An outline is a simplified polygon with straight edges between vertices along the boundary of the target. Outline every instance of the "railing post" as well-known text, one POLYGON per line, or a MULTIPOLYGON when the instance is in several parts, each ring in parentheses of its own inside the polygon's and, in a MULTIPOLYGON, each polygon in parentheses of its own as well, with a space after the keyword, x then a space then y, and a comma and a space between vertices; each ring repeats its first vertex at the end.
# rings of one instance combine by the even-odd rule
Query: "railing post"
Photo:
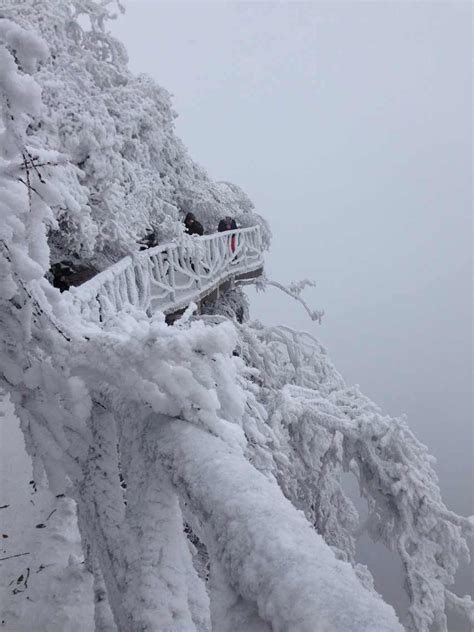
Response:
POLYGON ((196 254, 198 255, 195 261, 194 268, 195 266, 195 272, 197 276, 197 285, 198 289, 202 289, 202 270, 201 251, 200 251, 196 254))
POLYGON ((178 254, 178 250, 180 246, 175 250, 170 248, 169 255, 169 265, 168 274, 170 286, 170 295, 173 302, 176 300, 176 294, 175 271, 175 258, 178 254))

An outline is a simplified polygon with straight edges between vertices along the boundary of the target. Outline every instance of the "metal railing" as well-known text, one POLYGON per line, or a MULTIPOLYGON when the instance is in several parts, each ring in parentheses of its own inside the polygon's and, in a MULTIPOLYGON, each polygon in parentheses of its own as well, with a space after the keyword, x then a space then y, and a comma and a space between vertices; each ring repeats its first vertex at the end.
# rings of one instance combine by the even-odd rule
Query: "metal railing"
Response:
POLYGON ((262 240, 259 226, 246 228, 197 237, 184 236, 181 242, 161 245, 126 257, 80 286, 69 289, 72 300, 85 319, 102 322, 130 305, 148 312, 158 309, 168 315, 185 307, 192 301, 198 302, 228 279, 257 270, 263 266, 262 240))

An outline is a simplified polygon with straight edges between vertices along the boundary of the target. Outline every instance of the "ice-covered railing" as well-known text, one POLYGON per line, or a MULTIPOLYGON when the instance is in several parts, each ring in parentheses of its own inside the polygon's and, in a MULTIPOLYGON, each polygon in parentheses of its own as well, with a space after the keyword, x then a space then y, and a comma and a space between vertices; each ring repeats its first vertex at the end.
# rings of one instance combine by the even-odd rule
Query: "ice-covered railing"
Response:
POLYGON ((73 300, 85 319, 102 322, 115 313, 131 305, 145 311, 160 310, 167 314, 173 313, 187 306, 191 301, 198 302, 227 280, 236 278, 247 273, 257 272, 263 265, 262 243, 259 225, 241 229, 197 237, 186 237, 179 243, 164 244, 126 257, 82 285, 69 290, 73 300))

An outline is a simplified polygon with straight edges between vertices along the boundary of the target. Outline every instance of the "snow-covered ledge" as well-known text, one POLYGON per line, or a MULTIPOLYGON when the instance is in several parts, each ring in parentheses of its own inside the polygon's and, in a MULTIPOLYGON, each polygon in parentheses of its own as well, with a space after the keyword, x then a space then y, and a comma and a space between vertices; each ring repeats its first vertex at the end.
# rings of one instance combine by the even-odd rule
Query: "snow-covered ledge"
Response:
POLYGON ((164 244, 124 258, 79 287, 70 288, 69 293, 84 319, 99 323, 123 309, 131 306, 147 311, 158 309, 166 314, 170 314, 186 307, 191 302, 198 302, 228 280, 260 270, 263 265, 263 253, 260 226, 246 228, 197 237, 184 237, 180 243, 164 244))

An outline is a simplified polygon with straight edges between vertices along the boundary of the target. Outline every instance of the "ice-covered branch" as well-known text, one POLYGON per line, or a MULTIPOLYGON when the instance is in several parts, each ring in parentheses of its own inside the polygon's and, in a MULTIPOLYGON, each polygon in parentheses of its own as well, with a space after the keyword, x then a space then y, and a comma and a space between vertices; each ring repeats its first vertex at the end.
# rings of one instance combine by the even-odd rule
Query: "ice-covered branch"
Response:
POLYGON ((150 432, 149 439, 155 441, 156 457, 164 459, 174 482, 191 504, 195 513, 203 520, 216 548, 218 558, 232 585, 247 602, 255 603, 260 617, 276 631, 310 632, 317 623, 319 629, 334 632, 351 632, 358 630, 377 632, 403 630, 393 611, 374 594, 363 588, 349 564, 340 562, 303 516, 285 499, 277 485, 271 482, 216 437, 185 422, 156 417, 154 433, 150 432))
POLYGON ((465 595, 464 597, 460 597, 446 589, 445 594, 446 601, 448 608, 456 612, 458 615, 466 617, 469 623, 474 627, 474 603, 472 599, 469 595, 465 595))
POLYGON ((314 287, 315 283, 307 279, 297 282, 292 282, 290 285, 286 286, 278 282, 271 280, 265 277, 257 284, 257 289, 265 289, 266 286, 272 286, 279 289, 300 303, 304 308, 312 320, 321 323, 322 318, 324 315, 324 311, 312 309, 300 295, 305 287, 314 287))
POLYGON ((362 493, 367 500, 369 508, 368 531, 376 539, 382 539, 387 546, 398 550, 404 567, 407 589, 411 601, 410 614, 410 629, 420 632, 427 632, 434 622, 440 630, 447 630, 444 611, 445 587, 453 580, 459 558, 469 559, 464 537, 474 535, 474 530, 469 519, 456 516, 447 511, 441 499, 435 473, 425 446, 418 442, 403 420, 384 417, 355 389, 346 389, 334 392, 328 397, 323 398, 307 389, 287 385, 283 391, 274 423, 280 423, 287 427, 296 428, 301 437, 300 449, 309 442, 316 445, 316 438, 327 432, 333 435, 342 434, 341 452, 333 459, 356 473, 362 493))

